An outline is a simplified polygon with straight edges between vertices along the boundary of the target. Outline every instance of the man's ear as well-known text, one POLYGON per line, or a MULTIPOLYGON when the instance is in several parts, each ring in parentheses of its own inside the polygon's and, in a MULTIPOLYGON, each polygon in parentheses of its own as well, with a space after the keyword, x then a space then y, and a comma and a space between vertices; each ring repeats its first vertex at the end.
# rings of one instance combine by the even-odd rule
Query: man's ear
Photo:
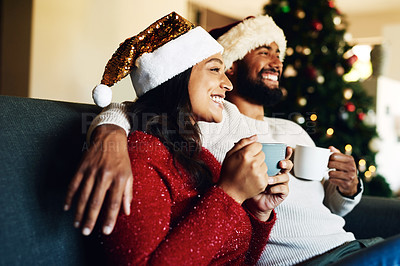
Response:
POLYGON ((231 77, 235 76, 237 67, 237 62, 235 62, 237 61, 233 62, 231 67, 225 72, 228 77, 229 78, 233 78, 231 77))

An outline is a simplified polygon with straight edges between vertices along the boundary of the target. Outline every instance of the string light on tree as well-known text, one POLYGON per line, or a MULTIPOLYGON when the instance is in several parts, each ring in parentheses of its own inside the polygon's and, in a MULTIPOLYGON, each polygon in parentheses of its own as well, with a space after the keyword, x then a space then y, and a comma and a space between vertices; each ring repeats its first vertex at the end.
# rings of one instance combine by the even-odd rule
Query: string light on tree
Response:
POLYGON ((297 53, 299 53, 299 54, 303 52, 303 47, 299 45, 298 44, 295 48, 297 53))
POLYGON ((370 171, 366 171, 364 174, 364 175, 366 179, 366 181, 370 181, 372 177, 372 173, 370 171))
POLYGON ((282 87, 280 88, 282 93, 282 97, 285 98, 288 96, 288 90, 287 92, 286 88, 282 87))
POLYGON ((358 168, 360 172, 364 172, 366 169, 366 160, 364 159, 360 159, 358 165, 359 163, 359 167, 358 168))
POLYGON ((292 47, 287 47, 286 51, 286 55, 288 56, 292 56, 294 52, 294 51, 292 47))
POLYGON ((353 90, 351 88, 347 88, 343 91, 343 95, 346 100, 350 100, 352 98, 353 94, 353 90))
POLYGON ((353 147, 352 149, 352 145, 348 144, 345 146, 345 154, 350 155, 351 155, 352 151, 353 147))
POLYGON ((375 173, 376 171, 376 167, 373 165, 371 165, 368 169, 371 173, 375 173))
POLYGON ((299 106, 303 106, 307 105, 307 99, 303 97, 299 97, 301 98, 298 98, 298 104, 299 106))
POLYGON ((302 63, 301 60, 297 59, 296 59, 294 63, 294 67, 297 69, 300 69, 302 67, 302 63))
POLYGON ((343 37, 346 42, 348 42, 352 41, 353 37, 351 33, 347 32, 346 32, 343 37))
POLYGON ((302 115, 298 114, 297 113, 294 117, 294 121, 296 121, 299 125, 300 123, 300 125, 305 123, 305 119, 302 115))
POLYGON ((306 55, 310 55, 311 53, 311 49, 307 47, 306 46, 303 50, 303 54, 306 55))
POLYGON ((286 67, 284 73, 283 71, 283 76, 286 78, 292 77, 296 77, 297 76, 297 72, 295 68, 291 64, 286 67))
POLYGON ((343 76, 343 75, 345 71, 343 67, 339 65, 339 66, 336 67, 336 72, 338 76, 343 76))
POLYGON ((326 132, 327 136, 330 137, 334 134, 334 129, 332 128, 328 128, 326 132))
POLYGON ((335 16, 333 19, 333 23, 336 25, 340 25, 342 21, 340 17, 341 16, 335 16))
POLYGON ((310 117, 311 122, 312 121, 316 121, 318 117, 317 116, 316 114, 312 114, 310 117))
POLYGON ((339 31, 341 31, 345 29, 345 25, 342 22, 342 20, 340 16, 338 15, 333 17, 333 22, 335 26, 335 29, 339 31))

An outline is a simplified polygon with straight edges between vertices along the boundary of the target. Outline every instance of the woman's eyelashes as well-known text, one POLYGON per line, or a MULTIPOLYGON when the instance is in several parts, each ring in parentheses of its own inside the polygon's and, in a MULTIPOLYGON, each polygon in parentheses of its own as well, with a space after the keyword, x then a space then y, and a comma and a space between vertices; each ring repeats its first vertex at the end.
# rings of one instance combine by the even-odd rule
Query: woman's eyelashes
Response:
POLYGON ((214 67, 210 69, 210 70, 214 72, 218 72, 218 74, 221 70, 221 68, 219 67, 214 67))

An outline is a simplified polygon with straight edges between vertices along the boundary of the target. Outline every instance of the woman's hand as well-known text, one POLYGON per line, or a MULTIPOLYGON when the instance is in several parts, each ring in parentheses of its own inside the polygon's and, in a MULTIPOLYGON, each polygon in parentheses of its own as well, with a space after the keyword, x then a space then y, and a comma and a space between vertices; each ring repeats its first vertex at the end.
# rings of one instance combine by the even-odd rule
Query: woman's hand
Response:
POLYGON ((65 210, 69 210, 74 197, 78 198, 74 227, 81 227, 84 235, 90 234, 94 227, 105 199, 106 199, 104 221, 102 225, 102 230, 104 234, 110 234, 114 228, 121 204, 123 198, 124 211, 128 216, 130 213, 130 205, 132 198, 132 184, 133 180, 130 161, 127 149, 127 139, 125 131, 120 127, 113 125, 102 125, 95 129, 92 143, 85 154, 75 175, 69 185, 65 202, 65 210))
POLYGON ((267 166, 264 161, 265 157, 264 153, 262 151, 262 145, 256 141, 258 136, 254 135, 254 136, 242 139, 228 152, 222 165, 220 179, 217 185, 240 204, 242 204, 245 200, 253 197, 259 194, 265 190, 268 184, 267 166))
POLYGON ((293 149, 291 147, 287 147, 286 152, 286 156, 285 160, 280 161, 279 164, 281 170, 279 174, 275 176, 269 177, 269 182, 268 186, 266 190, 260 194, 248 200, 244 203, 246 208, 250 212, 261 221, 266 221, 268 220, 273 209, 283 202, 283 201, 287 196, 289 192, 288 181, 289 183, 289 173, 293 167, 293 163, 289 159, 293 153, 293 149))

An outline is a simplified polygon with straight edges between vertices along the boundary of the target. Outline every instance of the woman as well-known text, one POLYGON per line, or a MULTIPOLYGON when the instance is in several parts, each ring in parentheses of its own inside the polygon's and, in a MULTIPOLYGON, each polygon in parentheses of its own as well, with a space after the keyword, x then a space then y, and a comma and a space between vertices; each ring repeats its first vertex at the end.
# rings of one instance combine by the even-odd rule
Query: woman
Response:
MULTIPOLYGON (((139 264, 197 264, 254 264, 263 250, 275 220, 274 209, 288 194, 288 175, 278 175, 267 191, 268 177, 261 145, 256 142, 256 136, 240 140, 227 154, 222 167, 208 151, 201 147, 200 136, 196 121, 218 122, 222 121, 223 100, 226 92, 233 88, 225 74, 221 53, 223 48, 200 27, 193 29, 193 25, 173 12, 153 24, 139 35, 124 42, 106 66, 102 84, 110 86, 129 73, 139 98, 133 106, 133 124, 140 130, 130 133, 128 140, 128 149, 132 166, 134 192, 130 216, 120 215, 113 233, 103 237, 102 241, 111 263, 116 265, 139 264), (144 51, 132 56, 133 51, 144 51)), ((105 106, 110 99, 101 98, 107 87, 101 86, 94 89, 95 102, 105 106)))

